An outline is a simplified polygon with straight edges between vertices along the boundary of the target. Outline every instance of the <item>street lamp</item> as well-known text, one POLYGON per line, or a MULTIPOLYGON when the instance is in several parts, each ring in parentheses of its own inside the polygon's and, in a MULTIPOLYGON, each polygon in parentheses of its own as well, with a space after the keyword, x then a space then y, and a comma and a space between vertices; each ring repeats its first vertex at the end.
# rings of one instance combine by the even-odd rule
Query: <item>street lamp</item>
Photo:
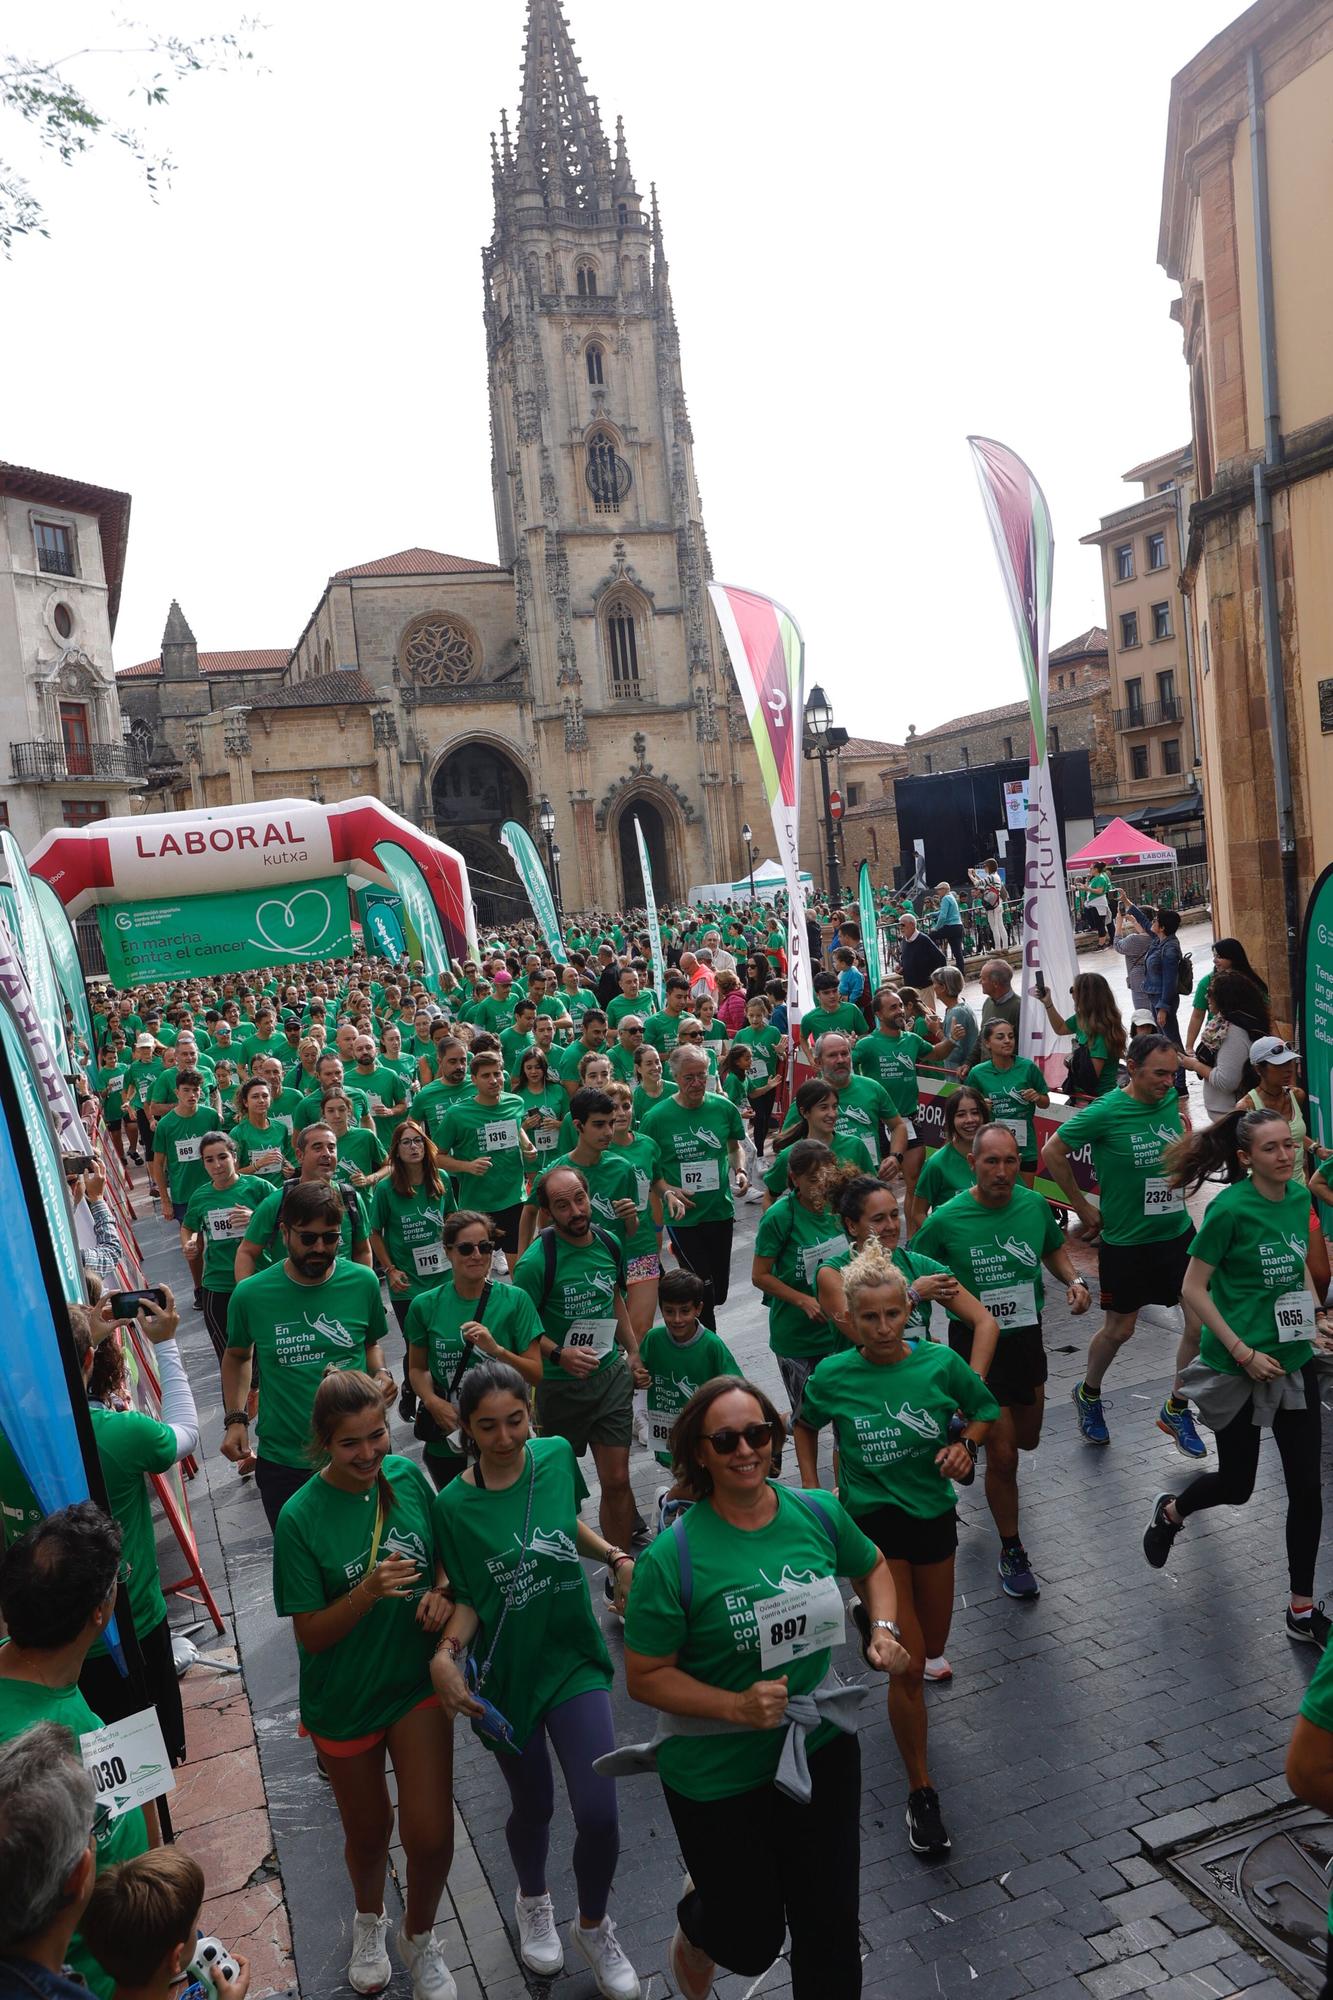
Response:
POLYGON ((752 904, 755 897, 754 870, 754 861, 755 851, 751 844, 752 840, 752 827, 746 822, 741 829, 746 852, 750 887, 750 900, 752 904))
POLYGON ((803 749, 806 756, 817 756, 820 763, 827 856, 828 890, 832 909, 841 904, 841 888, 838 865, 836 829, 832 813, 827 757, 848 743, 848 732, 834 725, 831 707, 823 689, 816 684, 810 691, 804 710, 805 738, 803 749))
POLYGON ((561 860, 561 849, 557 842, 551 849, 552 862, 554 869, 554 890, 557 914, 563 922, 562 894, 560 870, 561 860))
POLYGON ((544 794, 540 801, 538 811, 538 825, 544 837, 546 849, 548 882, 558 910, 559 899, 556 889, 555 864, 553 842, 553 837, 556 825, 556 815, 548 797, 544 794))

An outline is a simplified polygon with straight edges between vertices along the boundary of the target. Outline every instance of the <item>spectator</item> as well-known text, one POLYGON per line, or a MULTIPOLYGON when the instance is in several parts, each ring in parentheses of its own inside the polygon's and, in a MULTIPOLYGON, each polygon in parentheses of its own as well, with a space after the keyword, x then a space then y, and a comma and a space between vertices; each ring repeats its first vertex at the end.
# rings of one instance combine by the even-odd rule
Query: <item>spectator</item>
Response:
POLYGON ((903 913, 900 920, 899 960, 904 982, 918 988, 929 986, 933 972, 946 963, 945 955, 930 936, 920 932, 915 915, 909 911, 903 913))
POLYGON ((1179 972, 1182 952, 1176 936, 1180 926, 1179 913, 1159 907, 1152 918, 1150 944, 1145 961, 1145 988, 1147 1004, 1153 1008, 1158 1027, 1179 1047, 1183 1046, 1177 1018, 1179 1000, 1179 972))
POLYGON ((125 1251, 114 1216, 104 1198, 105 1180, 100 1164, 93 1155, 66 1155, 62 1164, 74 1211, 74 1223, 84 1269, 105 1278, 114 1279, 117 1267, 124 1259, 125 1251))
MULTIPOLYGON (((96 1882, 84 1921, 85 1934, 102 1964, 116 1979, 116 2000, 174 2000, 196 1953, 205 1887, 204 1874, 195 1858, 174 1846, 151 1851, 104 1873, 96 1882)), ((251 1984, 248 1963, 234 1953, 239 1971, 235 1979, 212 1972, 215 1989, 228 2000, 244 2000, 251 1984)))
POLYGON ((1005 958, 992 958, 983 965, 980 974, 980 983, 984 998, 981 1019, 982 1030, 993 1020, 1001 1019, 1007 1022, 1018 1036, 1020 1027, 1021 1005, 1020 996, 1013 991, 1013 969, 1005 958))
POLYGON ((946 1073, 958 1077, 964 1073, 972 1060, 979 1038, 979 1024, 971 1008, 962 998, 963 976, 955 966, 943 965, 934 973, 932 983, 936 995, 944 1007, 944 1036, 941 1050, 942 1066, 946 1073))
POLYGON ((966 966, 963 946, 964 928, 958 899, 947 882, 936 884, 935 894, 939 900, 932 935, 941 945, 946 954, 951 952, 960 975, 966 976, 966 966))
POLYGON ((1211 1014, 1208 1033, 1200 1039, 1193 1056, 1184 1057, 1184 1065, 1202 1078, 1205 1109, 1214 1122, 1228 1115, 1243 1092, 1253 1087, 1258 1078, 1250 1060, 1252 1047, 1262 1038, 1273 1039, 1266 1001, 1253 982, 1240 973, 1228 972, 1213 975, 1208 997, 1211 1014))
POLYGON ((92 1833, 95 1799, 93 1781, 78 1762, 68 1731, 52 1720, 29 1727, 0 1749, 0 1995, 17 2000, 32 1994, 40 2000, 86 2000, 87 1988, 65 1975, 65 1959, 93 1888, 96 1870, 96 1845, 92 1833))
POLYGON ((1114 949, 1125 959, 1127 979, 1133 1010, 1151 1009, 1148 988, 1147 960, 1152 948, 1152 938, 1147 920, 1139 910, 1132 905, 1122 904, 1115 916, 1113 943, 1114 949))

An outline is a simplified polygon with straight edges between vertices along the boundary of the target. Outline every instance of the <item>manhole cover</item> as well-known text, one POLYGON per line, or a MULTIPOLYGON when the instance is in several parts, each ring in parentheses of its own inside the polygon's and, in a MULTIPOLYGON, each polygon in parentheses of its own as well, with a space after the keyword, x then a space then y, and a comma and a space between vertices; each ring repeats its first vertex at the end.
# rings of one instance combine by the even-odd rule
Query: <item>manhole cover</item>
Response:
POLYGON ((1243 1928, 1312 1994, 1321 1991, 1325 1973, 1330 1875, 1333 1864, 1333 1821, 1317 1810, 1295 1806, 1175 1852, 1168 1863, 1226 1917, 1243 1928))

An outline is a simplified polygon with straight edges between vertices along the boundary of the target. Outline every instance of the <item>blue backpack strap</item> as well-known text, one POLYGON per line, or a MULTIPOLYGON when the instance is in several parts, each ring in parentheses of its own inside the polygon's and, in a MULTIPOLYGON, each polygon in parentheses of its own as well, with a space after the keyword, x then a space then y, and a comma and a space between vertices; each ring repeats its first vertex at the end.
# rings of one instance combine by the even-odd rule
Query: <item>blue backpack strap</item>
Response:
POLYGON ((691 1609, 693 1587, 692 1558, 685 1526, 685 1515, 677 1514, 672 1530, 676 1545, 679 1577, 679 1596, 682 1609, 687 1618, 691 1609))
POLYGON ((838 1538, 833 1521, 825 1505, 803 1490, 792 1488, 784 1488, 792 1497, 820 1522, 836 1554, 838 1538))

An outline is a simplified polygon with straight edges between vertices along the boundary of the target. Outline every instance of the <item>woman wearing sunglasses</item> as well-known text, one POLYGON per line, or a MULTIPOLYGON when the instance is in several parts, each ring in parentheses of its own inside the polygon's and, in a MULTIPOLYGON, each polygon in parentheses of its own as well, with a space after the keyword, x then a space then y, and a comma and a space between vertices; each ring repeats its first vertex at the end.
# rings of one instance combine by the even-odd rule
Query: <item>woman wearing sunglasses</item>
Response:
POLYGON ((641 1984, 618 1942, 607 1906, 620 1849, 615 1781, 594 1771, 594 1760, 612 1749, 611 1665, 578 1557, 605 1563, 614 1581, 616 1605, 624 1610, 634 1569, 631 1559, 578 1517, 587 1490, 569 1441, 557 1436, 532 1437, 527 1381, 504 1361, 484 1360, 465 1373, 458 1394, 458 1416, 473 1463, 438 1495, 433 1512, 436 1547, 456 1599, 430 1672, 446 1716, 466 1718, 495 1756, 513 1805, 505 1832, 519 1884, 515 1903, 521 1960, 532 1973, 550 1980, 563 1970, 564 1954, 547 1885, 547 1856, 553 1795, 552 1748, 561 1765, 576 1829, 573 1859, 580 1911, 568 1934, 606 2000, 638 2000, 641 1984))
POLYGON ((673 1470, 696 1501, 639 1561, 626 1621, 625 1681, 632 1698, 660 1711, 657 1765, 688 1875, 670 1951, 671 1976, 684 2000, 706 2000, 719 1967, 757 1978, 778 1958, 788 1932, 794 2000, 855 2000, 863 1990, 858 1927, 860 1763, 854 1716, 830 1675, 830 1652, 844 1639, 844 1605, 837 1578, 849 1576, 870 1620, 867 1659, 877 1669, 897 1674, 910 1667, 896 1624, 893 1580, 882 1556, 830 1493, 803 1495, 773 1482, 785 1430, 769 1397, 749 1382, 717 1377, 694 1393, 671 1431, 673 1470), (787 1716, 788 1698, 815 1696, 821 1718, 805 1739, 810 1792, 801 1800, 777 1783, 788 1735, 805 1721, 787 1716), (716 1733, 672 1735, 673 1716, 717 1723, 716 1733))
POLYGON ((463 1473, 467 1459, 449 1440, 458 1430, 457 1395, 466 1372, 484 1358, 507 1361, 533 1386, 542 1378, 541 1321, 529 1295, 516 1286, 493 1283, 494 1235, 490 1218, 473 1210, 457 1210, 443 1224, 443 1252, 449 1268, 443 1281, 413 1297, 407 1309, 408 1378, 428 1421, 418 1419, 417 1432, 425 1441, 424 1467, 439 1490, 463 1473))
MULTIPOLYGON (((909 1782, 906 1816, 909 1843, 916 1853, 938 1855, 951 1849, 926 1757, 927 1726, 923 1687, 926 1659, 943 1657, 952 1612, 957 1534, 954 1480, 972 1481, 978 1446, 1000 1414, 999 1404, 979 1376, 950 1347, 926 1340, 909 1347, 906 1334, 911 1308, 907 1279, 880 1242, 868 1240, 842 1272, 850 1347, 818 1365, 807 1384, 796 1426, 797 1452, 803 1479, 816 1480, 819 1430, 832 1423, 839 1449, 838 1486, 850 1514, 888 1562, 911 1666, 889 1689, 889 1718, 909 1782), (968 1421, 955 1439, 953 1418, 959 1410, 968 1421)), ((853 1621, 869 1637, 863 1613, 853 1606, 853 1621)))

